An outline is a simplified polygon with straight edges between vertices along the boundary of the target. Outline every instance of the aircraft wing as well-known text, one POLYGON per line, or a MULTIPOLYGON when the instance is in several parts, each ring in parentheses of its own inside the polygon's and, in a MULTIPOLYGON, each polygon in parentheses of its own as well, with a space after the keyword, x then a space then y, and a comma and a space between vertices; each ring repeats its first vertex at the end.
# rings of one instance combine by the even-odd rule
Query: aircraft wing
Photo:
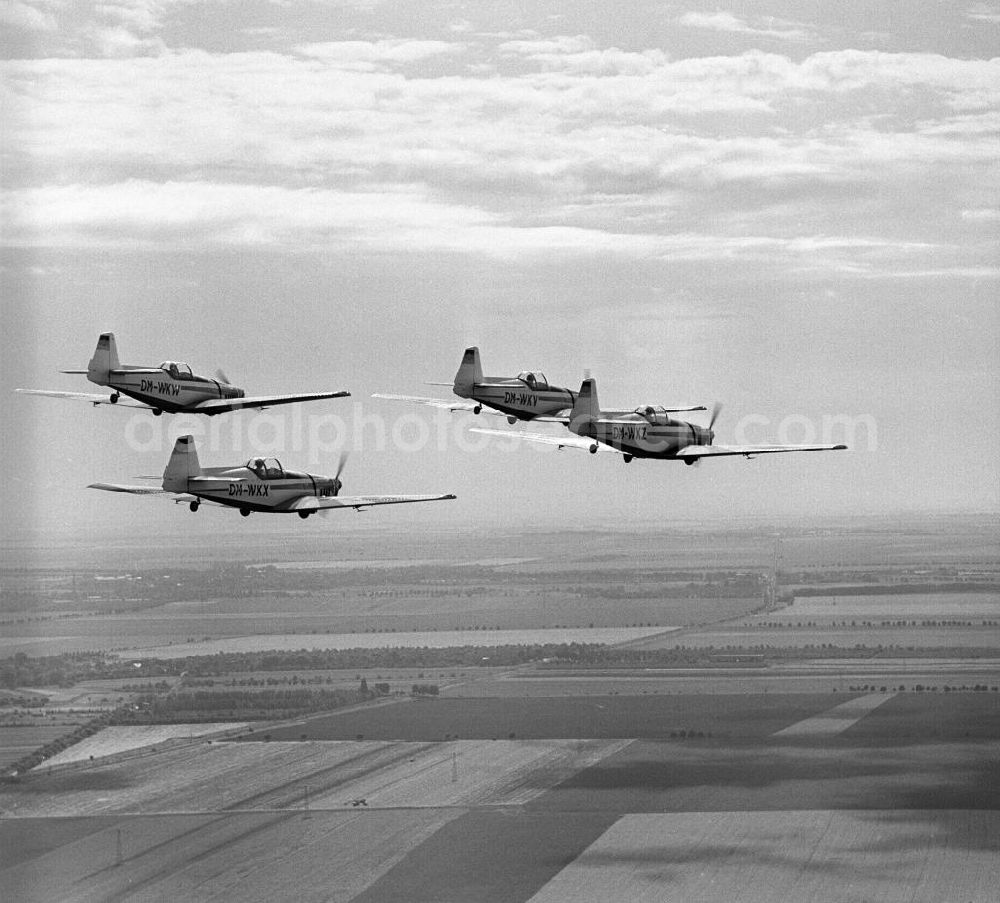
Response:
POLYGON ((346 391, 245 397, 237 398, 212 399, 200 403, 191 408, 191 412, 215 414, 248 408, 263 408, 298 402, 350 396, 350 392, 346 391))
POLYGON ((374 398, 398 401, 404 401, 409 403, 420 404, 453 412, 458 411, 466 411, 474 414, 478 407, 481 413, 499 416, 506 416, 477 402, 451 401, 443 399, 426 397, 388 394, 372 394, 374 398))
POLYGON ((111 395, 98 393, 85 393, 50 390, 28 389, 19 388, 14 391, 19 393, 85 401, 95 405, 103 404, 152 410, 151 406, 122 395, 117 402, 111 402, 111 395))
POLYGON ((808 451, 845 450, 848 446, 841 444, 835 445, 784 445, 766 446, 762 445, 728 446, 688 446, 681 449, 676 453, 676 457, 682 459, 698 459, 706 457, 727 456, 744 456, 749 458, 761 454, 808 451))
POLYGON ((620 450, 596 440, 574 435, 557 436, 538 433, 533 433, 517 430, 499 430, 476 428, 470 428, 470 432, 528 441, 543 444, 553 445, 559 448, 576 448, 589 451, 625 454, 620 450))
POLYGON ((457 497, 452 494, 443 494, 439 495, 383 495, 319 497, 313 496, 303 496, 291 503, 286 510, 298 512, 307 512, 325 509, 346 508, 362 509, 377 505, 381 505, 424 502, 444 500, 453 500, 457 497))

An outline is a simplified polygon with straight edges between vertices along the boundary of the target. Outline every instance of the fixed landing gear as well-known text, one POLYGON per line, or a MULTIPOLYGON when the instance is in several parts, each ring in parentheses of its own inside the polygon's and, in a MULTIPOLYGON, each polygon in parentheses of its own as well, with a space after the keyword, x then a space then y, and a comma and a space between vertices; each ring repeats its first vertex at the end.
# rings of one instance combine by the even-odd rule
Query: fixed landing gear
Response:
POLYGON ((189 508, 191 512, 197 512, 200 506, 200 502, 196 501, 189 502, 189 508))
POLYGON ((508 423, 512 425, 516 423, 517 421, 517 417, 513 416, 508 416, 507 419, 508 423))
POLYGON ((162 410, 153 408, 155 409, 152 410, 153 415, 158 417, 162 415, 162 410))
POLYGON ((697 459, 685 458, 685 459, 684 463, 689 466, 691 466, 697 463, 697 459))
POLYGON ((111 404, 117 404, 120 399, 120 393, 116 391, 110 396, 109 400, 111 404))
POLYGON ((307 511, 301 511, 297 512, 299 517, 303 519, 307 519, 310 515, 313 512, 307 511))
POLYGON ((478 415, 481 413, 482 409, 482 405, 478 404, 474 406, 473 411, 474 414, 478 415))
POLYGON ((246 507, 240 507, 240 514, 244 517, 248 517, 251 513, 251 509, 246 507))
POLYGON ((592 454, 596 454, 598 451, 599 446, 595 443, 595 444, 590 445, 588 450, 592 454))
POLYGON ((632 461, 633 457, 632 455, 623 455, 623 459, 624 463, 628 464, 632 461))

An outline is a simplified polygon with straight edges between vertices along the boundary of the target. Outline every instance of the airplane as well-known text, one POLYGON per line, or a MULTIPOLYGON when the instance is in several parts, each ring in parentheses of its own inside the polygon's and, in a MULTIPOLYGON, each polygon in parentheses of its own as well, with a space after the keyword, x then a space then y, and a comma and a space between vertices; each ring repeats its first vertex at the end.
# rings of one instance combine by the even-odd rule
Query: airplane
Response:
POLYGON ((558 436, 527 432, 473 428, 471 432, 508 437, 557 446, 584 449, 595 455, 598 451, 620 454, 626 464, 638 457, 681 461, 691 466, 706 457, 741 456, 749 458, 762 454, 808 451, 844 450, 848 447, 842 444, 804 445, 714 445, 714 423, 721 409, 720 405, 713 406, 709 426, 705 427, 669 417, 671 410, 662 406, 642 405, 631 411, 601 411, 597 394, 596 380, 589 378, 583 381, 567 425, 573 436, 558 436))
POLYGON ((201 468, 193 436, 187 435, 177 439, 163 474, 161 487, 100 483, 89 484, 88 488, 142 495, 173 495, 175 502, 188 504, 191 511, 196 512, 203 503, 237 508, 245 518, 253 512, 296 513, 302 520, 324 509, 351 508, 359 510, 378 505, 397 504, 456 499, 456 495, 401 495, 339 496, 342 485, 340 477, 345 459, 341 457, 336 474, 332 477, 285 470, 277 459, 256 457, 241 466, 201 468))
MULTIPOLYGON (((486 413, 497 416, 505 416, 510 424, 522 421, 569 423, 571 411, 578 395, 572 390, 549 384, 543 373, 536 371, 523 371, 515 377, 484 377, 478 347, 473 346, 466 349, 453 383, 429 383, 433 385, 450 386, 457 397, 472 399, 472 402, 456 402, 426 397, 388 394, 374 394, 375 398, 410 402, 452 411, 468 411, 474 414, 486 413), (484 405, 495 410, 484 411, 484 405)), ((668 408, 672 412, 707 410, 704 406, 668 408)))
POLYGON ((344 391, 247 397, 243 389, 232 385, 220 369, 214 378, 195 375, 187 364, 168 360, 155 367, 120 365, 114 333, 100 334, 96 349, 87 370, 61 370, 68 374, 85 374, 90 382, 114 389, 112 395, 33 389, 16 389, 19 393, 80 400, 96 405, 107 404, 146 409, 158 417, 163 413, 196 413, 212 415, 248 408, 262 408, 297 402, 349 396, 350 392, 344 391))

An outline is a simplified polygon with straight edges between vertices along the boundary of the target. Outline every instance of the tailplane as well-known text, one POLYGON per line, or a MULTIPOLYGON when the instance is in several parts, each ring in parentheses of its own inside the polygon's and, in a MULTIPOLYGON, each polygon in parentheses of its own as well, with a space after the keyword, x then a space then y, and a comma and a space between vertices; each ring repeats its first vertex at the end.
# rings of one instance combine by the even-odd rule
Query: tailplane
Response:
POLYGON ((120 369, 120 365, 116 345, 114 333, 105 333, 100 335, 94 354, 89 363, 87 374, 88 380, 99 385, 107 385, 110 371, 120 369))
POLYGON ((162 489, 171 492, 188 492, 188 479, 200 475, 201 470, 193 436, 188 435, 180 437, 176 440, 174 448, 163 474, 162 489))
POLYGON ((474 346, 466 349, 462 362, 456 374, 453 387, 455 394, 461 397, 471 397, 475 384, 483 382, 483 376, 478 347, 474 346))

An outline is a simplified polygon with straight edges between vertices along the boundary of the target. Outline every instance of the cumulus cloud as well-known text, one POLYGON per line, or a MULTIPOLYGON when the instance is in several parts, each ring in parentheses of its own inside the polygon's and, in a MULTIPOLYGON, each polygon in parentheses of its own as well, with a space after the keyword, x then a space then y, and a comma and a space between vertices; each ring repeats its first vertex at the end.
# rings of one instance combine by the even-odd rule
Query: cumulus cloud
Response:
POLYGON ((685 27, 736 33, 787 41, 800 42, 813 39, 813 31, 798 23, 793 23, 771 17, 761 21, 755 26, 729 12, 717 11, 713 13, 689 12, 678 17, 677 22, 685 27))
MULTIPOLYGON (((883 240, 867 218, 878 195, 900 198, 894 216, 879 226, 886 234, 899 232, 906 200, 932 189, 942 200, 941 220, 959 221, 994 166, 1000 62, 849 50, 813 54, 800 60, 764 52, 672 60, 661 52, 602 48, 587 36, 532 38, 501 42, 498 53, 520 63, 484 78, 473 74, 463 43, 388 39, 305 44, 290 52, 210 53, 196 50, 152 52, 144 58, 18 60, 2 64, 9 184, 17 193, 18 241, 109 241, 136 228, 147 240, 182 241, 182 231, 212 242, 391 244, 497 254, 532 253, 537 249, 657 256, 682 255, 815 255, 845 268, 883 240), (804 235, 845 234, 835 247, 793 243, 804 235), (80 212, 87 205, 114 212, 107 220, 80 212), (686 245, 680 235, 715 236, 686 245), (346 204, 373 212, 347 217, 346 204)), ((890 253, 920 253, 928 244, 912 236, 887 242, 890 253)))

